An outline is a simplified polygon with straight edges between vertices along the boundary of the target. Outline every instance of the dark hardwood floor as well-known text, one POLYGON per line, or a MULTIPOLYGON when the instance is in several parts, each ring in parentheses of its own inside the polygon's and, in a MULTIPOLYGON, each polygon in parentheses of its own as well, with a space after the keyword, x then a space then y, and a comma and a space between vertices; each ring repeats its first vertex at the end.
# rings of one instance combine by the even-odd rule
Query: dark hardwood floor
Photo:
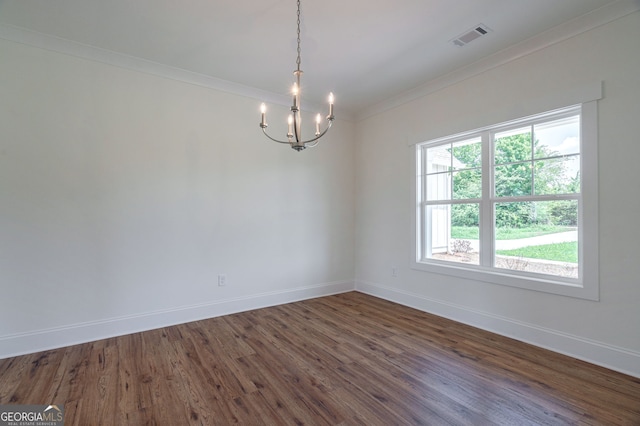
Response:
POLYGON ((65 404, 65 425, 297 425, 570 425, 640 425, 640 379, 628 376, 448 320, 356 292, 352 292, 201 321, 29 355, 0 360, 0 404, 65 404))

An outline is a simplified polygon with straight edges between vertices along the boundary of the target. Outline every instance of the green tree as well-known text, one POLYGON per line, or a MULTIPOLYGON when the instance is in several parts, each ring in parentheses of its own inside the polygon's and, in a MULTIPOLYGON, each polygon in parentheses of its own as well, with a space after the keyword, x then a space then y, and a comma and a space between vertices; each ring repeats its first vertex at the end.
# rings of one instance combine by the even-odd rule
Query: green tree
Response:
POLYGON ((498 138, 495 142, 495 149, 494 160, 496 165, 495 172, 495 192, 497 196, 515 196, 530 195, 532 192, 531 165, 530 161, 532 157, 531 132, 527 132, 498 138))
MULTIPOLYGON (((532 148, 530 131, 496 139, 495 144, 494 160, 496 165, 495 170, 495 194, 500 197, 513 197, 532 194, 531 166, 532 148)), ((496 205, 496 223, 498 227, 520 227, 530 225, 535 221, 534 207, 532 203, 526 202, 522 203, 501 203, 496 205)))
MULTIPOLYGON (((515 197, 536 194, 572 193, 579 191, 580 179, 578 175, 568 183, 564 181, 566 163, 560 159, 550 158, 559 155, 537 141, 532 144, 531 132, 526 131, 521 133, 500 137, 495 140, 494 162, 495 166, 494 174, 495 194, 500 197, 515 197)), ((551 202, 547 204, 528 202, 511 202, 496 204, 496 223, 498 227, 523 227, 538 224, 553 224, 571 226, 577 224, 577 208, 570 202, 551 202)), ((453 146, 449 151, 453 157, 453 199, 472 199, 481 197, 482 184, 481 165, 481 143, 470 143, 453 146)), ((452 225, 457 226, 478 226, 477 204, 461 204, 452 209, 452 225)))
MULTIPOLYGON (((457 145, 454 145, 451 151, 454 159, 453 186, 453 199, 469 199, 480 198, 482 194, 482 176, 481 171, 482 157, 482 147, 480 142, 457 145)), ((452 207, 451 215, 452 225, 469 227, 474 226, 479 226, 478 204, 457 204, 452 207)))

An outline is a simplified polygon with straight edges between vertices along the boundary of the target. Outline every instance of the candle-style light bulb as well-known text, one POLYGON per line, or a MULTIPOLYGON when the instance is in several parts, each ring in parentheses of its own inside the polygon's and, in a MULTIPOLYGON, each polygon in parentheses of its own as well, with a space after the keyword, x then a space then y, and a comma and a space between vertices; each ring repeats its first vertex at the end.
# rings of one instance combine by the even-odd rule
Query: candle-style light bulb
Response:
POLYGON ((334 100, 334 96, 332 92, 330 92, 329 97, 329 118, 332 119, 333 119, 334 114, 333 109, 334 100))
POLYGON ((261 127, 266 127, 266 107, 265 103, 262 103, 260 107, 261 115, 261 127))
POLYGON ((294 83, 292 90, 293 98, 293 107, 295 110, 298 106, 298 102, 299 88, 297 84, 298 83, 294 83))
POLYGON ((293 115, 291 114, 289 114, 288 119, 288 132, 287 136, 290 138, 293 137, 293 115))
POLYGON ((321 115, 318 113, 316 117, 316 122, 315 135, 318 136, 319 136, 320 132, 320 129, 321 115))

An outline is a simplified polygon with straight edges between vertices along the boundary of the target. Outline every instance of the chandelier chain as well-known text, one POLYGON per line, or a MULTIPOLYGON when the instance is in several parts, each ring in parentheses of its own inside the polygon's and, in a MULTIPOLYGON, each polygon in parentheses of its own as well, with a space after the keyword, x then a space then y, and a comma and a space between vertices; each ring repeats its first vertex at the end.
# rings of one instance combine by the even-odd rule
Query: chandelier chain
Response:
POLYGON ((301 57, 300 58, 301 53, 301 49, 300 45, 301 41, 300 34, 300 0, 297 0, 297 58, 296 62, 297 66, 297 70, 300 71, 301 57))

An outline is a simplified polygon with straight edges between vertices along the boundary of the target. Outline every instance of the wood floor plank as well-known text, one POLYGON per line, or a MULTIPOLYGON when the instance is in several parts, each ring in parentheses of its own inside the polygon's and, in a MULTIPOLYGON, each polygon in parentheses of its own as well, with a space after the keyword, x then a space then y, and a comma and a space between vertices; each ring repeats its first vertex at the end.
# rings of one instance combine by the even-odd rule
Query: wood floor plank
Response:
POLYGON ((24 356, 0 360, 0 404, 64 404, 66 425, 368 425, 633 425, 640 426, 640 380, 555 353, 361 293, 351 292, 128 335, 24 356))

